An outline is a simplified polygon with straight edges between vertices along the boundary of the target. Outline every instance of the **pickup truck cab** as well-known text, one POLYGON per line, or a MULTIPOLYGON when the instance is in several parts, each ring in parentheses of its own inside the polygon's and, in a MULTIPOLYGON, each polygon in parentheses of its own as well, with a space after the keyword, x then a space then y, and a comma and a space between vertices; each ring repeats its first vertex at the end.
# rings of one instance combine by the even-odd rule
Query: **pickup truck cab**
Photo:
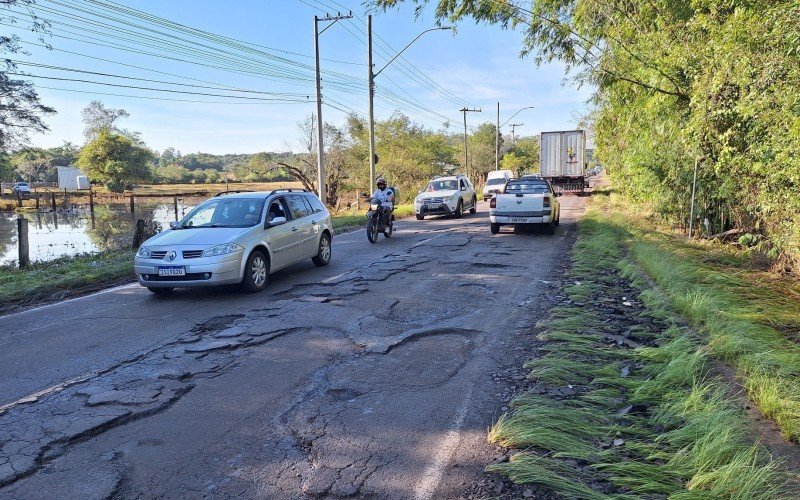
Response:
POLYGON ((503 225, 543 225, 547 234, 554 234, 555 228, 560 223, 560 204, 556 198, 561 195, 554 192, 548 180, 537 176, 525 176, 521 178, 508 180, 502 193, 495 194, 490 201, 490 228, 492 234, 497 234, 503 225))

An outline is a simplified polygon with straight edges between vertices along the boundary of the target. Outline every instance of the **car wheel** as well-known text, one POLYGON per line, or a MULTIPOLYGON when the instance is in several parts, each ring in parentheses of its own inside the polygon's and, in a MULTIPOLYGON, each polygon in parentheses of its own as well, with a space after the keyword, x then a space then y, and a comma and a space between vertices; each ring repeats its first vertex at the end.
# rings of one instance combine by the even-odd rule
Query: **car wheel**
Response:
POLYGON ((490 226, 490 227, 491 234, 498 234, 500 229, 500 225, 495 223, 491 223, 490 226))
POLYGON ((474 197, 472 206, 469 211, 470 211, 470 214, 475 214, 477 211, 477 198, 474 197))
POLYGON ((171 294, 173 292, 174 288, 170 287, 147 287, 149 291, 155 295, 159 296, 163 296, 171 294))
POLYGON ((555 221, 555 226, 559 226, 560 224, 560 212, 556 220, 555 221))
POLYGON ((312 257, 312 261, 316 266, 320 267, 328 265, 331 259, 332 252, 331 243, 331 238, 327 233, 323 233, 320 239, 319 245, 318 252, 316 256, 312 257))
POLYGON ((460 199, 454 213, 455 217, 460 218, 463 216, 463 203, 460 199))
POLYGON ((425 216, 420 214, 416 214, 416 219, 419 220, 424 220, 425 216))
POLYGON ((269 280, 269 263, 266 255, 260 250, 254 250, 248 258, 245 267, 244 276, 241 284, 242 288, 245 292, 252 293, 260 292, 266 288, 269 280))
POLYGON ((547 224, 546 223, 545 232, 546 234, 551 235, 555 234, 555 229, 556 225, 555 222, 551 222, 547 224))

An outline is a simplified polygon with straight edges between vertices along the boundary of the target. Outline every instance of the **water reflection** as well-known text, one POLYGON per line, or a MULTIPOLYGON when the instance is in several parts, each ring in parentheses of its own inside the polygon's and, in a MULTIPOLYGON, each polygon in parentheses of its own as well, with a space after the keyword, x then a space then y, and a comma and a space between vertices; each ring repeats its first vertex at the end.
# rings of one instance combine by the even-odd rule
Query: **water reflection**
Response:
MULTIPOLYGON (((29 222, 28 228, 29 236, 30 258, 32 262, 53 260, 62 257, 122 248, 130 246, 137 219, 154 222, 162 228, 167 227, 169 223, 175 220, 174 207, 172 203, 147 204, 139 203, 136 207, 136 213, 130 213, 128 205, 95 206, 95 213, 91 214, 87 206, 72 205, 54 212, 21 213, 29 222)), ((15 265, 18 257, 17 213, 0 212, 0 265, 15 265)), ((180 218, 201 200, 186 200, 178 203, 178 214, 180 218)))

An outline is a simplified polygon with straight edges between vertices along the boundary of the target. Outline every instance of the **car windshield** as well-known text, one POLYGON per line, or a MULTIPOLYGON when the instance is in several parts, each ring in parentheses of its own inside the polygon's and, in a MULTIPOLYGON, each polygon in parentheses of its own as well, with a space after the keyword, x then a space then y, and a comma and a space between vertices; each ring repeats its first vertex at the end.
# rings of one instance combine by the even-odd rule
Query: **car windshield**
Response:
POLYGON ((256 198, 223 198, 210 200, 198 206, 182 219, 178 227, 182 229, 209 227, 252 227, 260 222, 265 200, 256 198))
POLYGON ((494 178, 492 179, 488 179, 487 184, 488 185, 497 185, 504 184, 507 180, 503 178, 494 178))
POLYGON ((425 190, 425 191, 429 192, 447 190, 456 190, 458 189, 456 180, 435 180, 429 182, 425 190))
POLYGON ((20 182, 16 184, 18 185, 16 186, 23 187, 28 187, 28 183, 24 182, 20 182))
POLYGON ((533 181, 513 181, 508 183, 506 187, 506 193, 537 194, 545 193, 549 192, 548 184, 544 181, 531 180, 533 181))

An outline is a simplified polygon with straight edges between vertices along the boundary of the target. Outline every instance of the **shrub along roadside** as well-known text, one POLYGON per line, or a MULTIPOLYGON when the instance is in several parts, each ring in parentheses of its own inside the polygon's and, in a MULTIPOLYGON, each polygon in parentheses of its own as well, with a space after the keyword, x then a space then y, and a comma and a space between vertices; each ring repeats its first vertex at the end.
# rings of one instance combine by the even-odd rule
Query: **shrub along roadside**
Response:
POLYGON ((512 410, 498 421, 490 431, 490 441, 520 450, 508 462, 491 465, 488 470, 508 475, 513 481, 535 484, 570 498, 640 498, 644 496, 679 498, 785 498, 786 478, 777 461, 757 444, 741 406, 728 399, 726 384, 711 375, 713 349, 671 312, 672 299, 660 291, 651 289, 639 267, 627 260, 624 242, 636 236, 623 223, 593 206, 581 222, 569 279, 575 282, 564 289, 572 304, 555 307, 549 320, 539 325, 543 329, 541 355, 527 364, 536 385, 513 403, 512 410))
MULTIPOLYGON (((133 253, 129 250, 116 250, 98 254, 69 257, 47 262, 36 263, 24 270, 7 267, 0 267, 0 313, 7 312, 16 307, 34 304, 92 292, 116 284, 134 281, 133 267, 133 253)), ((332 223, 336 233, 363 226, 367 222, 364 213, 352 213, 332 215, 332 223)), ((399 205, 396 210, 396 216, 400 218, 413 214, 413 205, 399 205)))

